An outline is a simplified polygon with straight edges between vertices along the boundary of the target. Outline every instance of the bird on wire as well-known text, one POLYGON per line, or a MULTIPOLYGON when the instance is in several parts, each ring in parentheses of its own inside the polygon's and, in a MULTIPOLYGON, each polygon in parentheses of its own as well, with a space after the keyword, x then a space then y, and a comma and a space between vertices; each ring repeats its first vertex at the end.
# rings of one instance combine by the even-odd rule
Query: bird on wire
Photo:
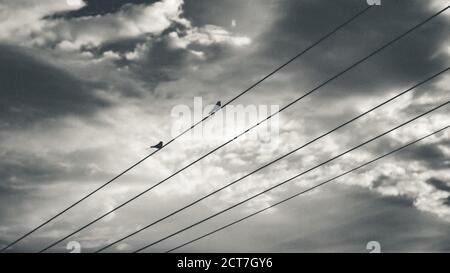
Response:
POLYGON ((157 149, 158 150, 162 148, 163 147, 163 143, 161 140, 159 143, 155 145, 150 147, 150 149, 157 149))
POLYGON ((222 106, 221 105, 221 101, 218 101, 214 106, 212 110, 210 111, 209 115, 213 115, 218 111, 220 110, 222 106))

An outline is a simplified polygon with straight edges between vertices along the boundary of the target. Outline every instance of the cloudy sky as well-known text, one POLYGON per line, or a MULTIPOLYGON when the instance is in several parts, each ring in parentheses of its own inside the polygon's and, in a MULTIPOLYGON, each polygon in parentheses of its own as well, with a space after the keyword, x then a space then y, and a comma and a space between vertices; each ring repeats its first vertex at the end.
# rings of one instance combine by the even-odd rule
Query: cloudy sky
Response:
MULTIPOLYGON (((186 129, 191 125, 173 109, 194 109, 194 98, 201 99, 207 111, 218 100, 226 102, 340 24, 367 6, 366 0, 83 0, 0 0, 0 247, 5 246, 147 155, 147 146, 172 139, 176 125, 186 129)), ((392 156, 253 218, 182 249, 191 252, 211 251, 338 252, 366 252, 367 241, 379 241, 382 251, 450 251, 450 134, 448 130, 392 156)), ((277 129, 268 138, 244 137, 233 142, 111 215, 54 247, 50 251, 65 252, 68 241, 79 241, 83 252, 91 252, 246 174, 449 66, 450 62, 450 15, 448 10, 395 44, 281 113, 278 117, 277 129)), ((363 118, 185 211, 112 247, 107 251, 130 252, 278 183, 436 106, 449 100, 450 76, 447 72, 363 118)), ((229 106, 282 107, 450 4, 449 0, 382 0, 382 6, 372 8, 343 29, 229 106)), ((241 131, 231 129, 231 135, 202 137, 186 134, 98 193, 16 245, 10 251, 38 251, 165 178, 241 131)), ((448 105, 415 122, 265 195, 146 250, 150 252, 162 252, 367 161, 449 124, 448 105)), ((206 122, 220 127, 219 117, 206 122)), ((258 117, 263 118, 268 114, 258 111, 258 117)))

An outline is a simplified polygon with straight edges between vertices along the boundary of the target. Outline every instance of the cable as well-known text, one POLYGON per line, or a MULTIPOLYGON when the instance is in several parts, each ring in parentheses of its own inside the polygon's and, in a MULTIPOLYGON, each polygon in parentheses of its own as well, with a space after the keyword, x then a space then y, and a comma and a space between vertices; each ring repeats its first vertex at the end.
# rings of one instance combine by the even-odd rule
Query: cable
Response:
POLYGON ((406 148, 423 140, 431 136, 441 132, 449 128, 450 126, 447 126, 443 128, 425 136, 411 142, 383 155, 369 161, 361 165, 343 173, 312 187, 284 199, 269 206, 237 220, 231 223, 221 227, 204 235, 198 237, 176 247, 171 249, 166 252, 171 252, 204 238, 238 223, 263 212, 269 209, 286 202, 296 197, 300 196, 317 188, 335 180, 348 174, 364 167, 372 163, 406 148))
POLYGON ((225 209, 218 212, 195 223, 177 231, 139 249, 134 252, 139 252, 145 249, 181 233, 198 225, 223 213, 232 209, 251 200, 287 183, 299 177, 328 163, 365 145, 406 125, 436 110, 450 103, 450 100, 421 114, 391 129, 356 146, 313 167, 280 183, 273 186, 244 200, 225 209))
POLYGON ((405 36, 442 13, 450 7, 449 5, 447 7, 436 13, 389 42, 384 45, 345 69, 310 91, 288 104, 276 112, 254 125, 235 137, 220 145, 206 154, 195 160, 174 173, 166 178, 162 180, 125 202, 109 211, 80 228, 66 236, 46 247, 39 252, 43 252, 68 238, 86 228, 102 219, 112 213, 143 195, 191 166, 240 137, 269 119, 285 110, 300 100, 313 93, 319 89, 352 69, 383 50, 396 42, 405 36))
POLYGON ((372 6, 369 6, 364 9, 353 16, 345 22, 326 35, 321 38, 317 41, 292 58, 269 74, 261 79, 257 82, 239 94, 222 106, 223 107, 224 107, 243 95, 250 90, 255 87, 260 83, 276 73, 299 57, 331 36, 335 33, 340 29, 348 24, 354 20, 361 15, 368 11, 372 6))
MULTIPOLYGON (((197 126, 205 121, 213 115, 212 112, 193 125, 170 140, 159 149, 146 156, 121 173, 102 185, 68 207, 49 219, 3 248, 0 252, 3 252, 19 242, 63 214, 88 198, 120 177, 143 162, 156 153, 172 143, 177 139, 193 129, 197 126)), ((358 12, 346 21, 318 40, 284 63, 268 74, 237 95, 219 108, 223 108, 257 86, 267 79, 310 50, 325 40, 357 18, 369 10, 373 6, 369 6, 358 12)))
POLYGON ((370 113, 386 104, 407 93, 413 90, 419 86, 448 71, 450 68, 447 68, 425 79, 404 91, 375 106, 329 131, 313 139, 283 155, 271 161, 247 174, 221 187, 181 208, 176 210, 173 212, 127 235, 115 241, 96 251, 96 253, 100 252, 114 245, 139 233, 175 215, 184 210, 193 206, 198 203, 219 192, 256 173, 263 169, 296 152, 330 134, 349 124, 370 113))

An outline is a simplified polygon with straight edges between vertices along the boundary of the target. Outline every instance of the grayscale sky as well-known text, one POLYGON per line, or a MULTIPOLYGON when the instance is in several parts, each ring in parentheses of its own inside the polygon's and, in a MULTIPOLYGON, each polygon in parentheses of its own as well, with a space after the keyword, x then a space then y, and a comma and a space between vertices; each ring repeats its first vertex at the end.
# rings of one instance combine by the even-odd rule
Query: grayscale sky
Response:
MULTIPOLYGON (((194 108, 194 97, 201 97, 205 106, 227 101, 365 7, 366 0, 66 0, 0 0, 0 247, 4 246, 49 218, 148 154, 147 146, 172 139, 172 131, 179 117, 173 115, 174 106, 194 108)), ((450 129, 401 152, 255 217, 184 248, 179 251, 324 252, 366 252, 367 241, 380 241, 382 251, 450 251, 450 129)), ((116 240, 268 162, 449 66, 450 62, 450 14, 448 10, 398 42, 281 113, 278 133, 265 140, 245 137, 233 142, 116 212, 51 249, 56 252, 66 252, 67 241, 79 241, 83 252, 90 252, 116 240)), ((446 73, 363 118, 187 210, 113 247, 109 251, 130 252, 286 179, 448 100, 450 75, 446 73)), ((382 6, 375 7, 269 79, 234 102, 231 106, 284 106, 449 4, 449 0, 382 0, 382 6)), ((11 252, 37 251, 80 227, 178 170, 226 140, 200 139, 186 134, 115 182, 13 247, 11 252)), ((449 124, 449 105, 415 122, 265 195, 146 250, 162 252, 303 189, 309 187, 449 124)))

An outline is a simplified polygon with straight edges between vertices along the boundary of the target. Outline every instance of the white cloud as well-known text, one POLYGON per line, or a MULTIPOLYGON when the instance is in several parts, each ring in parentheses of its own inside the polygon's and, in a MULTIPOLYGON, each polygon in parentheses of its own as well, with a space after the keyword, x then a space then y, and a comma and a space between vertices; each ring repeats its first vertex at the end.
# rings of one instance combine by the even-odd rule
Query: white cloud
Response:
MULTIPOLYGON (((32 0, 20 0, 13 3, 0 0, 0 22, 2 26, 0 33, 0 40, 18 44, 22 46, 45 48, 53 47, 62 52, 83 54, 83 56, 94 57, 87 49, 96 48, 107 43, 128 39, 138 38, 146 34, 159 35, 175 23, 182 25, 186 28, 186 34, 181 37, 175 32, 170 33, 167 38, 171 47, 179 49, 186 49, 191 43, 206 46, 217 44, 226 44, 238 47, 247 45, 252 41, 247 37, 233 35, 221 27, 210 25, 202 27, 192 27, 191 22, 182 17, 182 10, 183 0, 166 0, 146 5, 125 5, 118 12, 101 15, 68 18, 48 18, 54 13, 73 11, 86 5, 81 1, 70 2, 55 0, 43 0, 38 5, 32 0)), ((124 53, 119 53, 112 51, 105 52, 101 55, 100 60, 117 60, 122 58, 131 61, 137 61, 147 52, 153 42, 153 38, 147 37, 145 41, 140 43, 131 51, 124 53)), ((187 50, 199 59, 205 59, 205 53, 199 50, 187 50)))
POLYGON ((71 52, 77 51, 79 49, 77 45, 71 42, 67 41, 61 41, 57 46, 58 49, 62 51, 66 51, 71 52))
MULTIPOLYGON (((0 29, 0 36, 27 43, 32 32, 34 44, 45 45, 51 41, 56 47, 56 51, 46 48, 48 61, 56 62, 81 78, 100 80, 111 86, 111 90, 103 90, 98 94, 119 102, 114 107, 106 109, 87 119, 72 117, 52 120, 39 126, 1 133, 3 151, 9 150, 27 155, 41 154, 56 165, 64 155, 70 167, 87 165, 89 173, 99 173, 99 178, 80 172, 76 178, 65 177, 58 181, 48 181, 59 185, 51 190, 37 183, 29 183, 42 189, 44 198, 30 198, 23 202, 23 210, 29 211, 25 204, 45 204, 32 214, 11 214, 12 221, 24 229, 23 219, 30 226, 33 218, 37 224, 47 211, 56 210, 77 196, 81 196, 97 183, 105 181, 145 155, 145 147, 169 136, 170 126, 175 121, 169 119, 169 108, 194 94, 208 94, 225 98, 235 94, 243 85, 258 79, 265 63, 251 64, 254 69, 246 74, 242 66, 242 54, 201 68, 194 73, 183 75, 182 79, 159 85, 155 93, 151 94, 141 82, 137 81, 127 71, 117 72, 112 61, 122 58, 132 61, 140 60, 151 48, 153 40, 149 38, 128 52, 105 51, 98 60, 89 62, 85 59, 95 58, 91 52, 81 52, 87 58, 80 58, 79 49, 82 45, 96 45, 120 38, 134 37, 146 33, 159 33, 174 21, 188 27, 185 33, 171 32, 167 38, 173 48, 183 49, 200 58, 205 58, 205 53, 190 45, 212 46, 218 43, 240 48, 252 42, 248 37, 235 35, 218 26, 192 27, 189 21, 183 18, 180 9, 182 1, 165 1, 152 5, 132 6, 112 14, 67 20, 48 21, 40 19, 55 12, 77 9, 60 1, 41 0, 39 6, 29 8, 24 4, 33 2, 22 0, 7 2, 0 0, 1 5, 17 6, 17 12, 22 18, 10 16, 5 28, 0 29), (144 96, 139 98, 117 97, 112 91, 121 89, 141 91, 144 96), (89 159, 85 155, 78 161, 75 156, 93 151, 89 159), (176 95, 165 99, 172 89, 176 95), (235 70, 237 76, 229 75, 228 70, 235 70), (149 21, 152 16, 156 23, 149 21), (222 79, 216 75, 226 75, 222 79)), ((128 219, 147 221, 140 216, 144 214, 153 216, 165 213, 170 209, 160 205, 157 212, 147 211, 155 204, 172 200, 179 206, 183 197, 198 197, 253 170, 263 164, 295 148, 332 127, 328 120, 342 115, 338 109, 325 105, 331 113, 326 119, 312 117, 304 107, 293 119, 283 115, 280 141, 283 145, 274 142, 264 143, 237 141, 183 172, 155 190, 146 206, 134 206, 135 216, 128 219)), ((384 114, 374 115, 360 123, 361 135, 352 130, 325 140, 284 160, 215 197, 207 201, 208 208, 215 208, 240 201, 244 197, 282 181, 284 176, 297 173, 338 151, 345 144, 352 145, 354 140, 369 137, 383 131, 382 124, 390 126, 405 116, 397 113, 405 108, 403 103, 381 109, 384 114)), ((107 210, 122 202, 126 194, 133 195, 168 176, 221 143, 198 142, 187 145, 185 136, 128 174, 124 180, 114 184, 102 198, 93 198, 94 203, 87 203, 89 209, 82 210, 78 218, 70 219, 71 227, 84 223, 86 216, 107 210)), ((449 180, 443 171, 430 170, 409 160, 399 160, 378 164, 351 179, 346 180, 348 184, 371 188, 373 178, 381 175, 390 176, 394 184, 381 186, 376 191, 382 195, 405 196, 417 200, 414 204, 420 210, 427 211, 448 219, 448 211, 441 199, 449 195, 428 186, 425 181, 432 176, 449 180)), ((374 151, 369 150, 351 154, 342 162, 336 162, 294 182, 300 186, 311 186, 338 172, 346 171, 350 164, 372 158, 374 151)), ((431 120, 424 120, 390 136, 401 142, 420 136, 429 129, 440 127, 447 119, 445 114, 431 120)), ((269 100, 280 97, 286 101, 299 93, 283 93, 293 82, 280 73, 278 82, 272 82, 269 100)), ((374 105, 374 100, 347 99, 353 110, 361 112, 374 105)), ((271 192, 258 201, 245 206, 246 211, 274 201, 276 193, 271 192)), ((264 97, 261 93, 267 88, 262 85, 253 96, 241 97, 251 103, 261 103, 264 97)), ((438 94, 420 97, 420 104, 437 102, 438 94)), ((122 235, 120 228, 109 223, 126 214, 119 213, 106 224, 116 227, 105 230, 122 235)), ((98 233, 108 237, 109 233, 94 232, 89 240, 98 241, 98 233)), ((415 97, 405 96, 405 105, 409 105, 415 97)), ((448 80, 436 86, 444 90, 448 85, 448 80)), ((37 49, 34 54, 43 56, 44 50, 37 49)), ((134 222, 124 221, 131 228, 135 227, 134 222)), ((0 20, 9 17, 0 11, 0 20)), ((6 232, 6 226, 0 226, 0 232, 6 232)), ((296 73, 296 81, 303 73, 296 73)), ((246 24, 239 18, 240 26, 246 24)), ((281 187, 280 192, 287 191, 285 187, 281 187)))
POLYGON ((53 34, 48 37, 51 43, 53 39, 59 41, 69 41, 75 44, 79 47, 86 46, 91 46, 95 47, 105 43, 122 39, 137 37, 144 34, 159 34, 170 26, 173 22, 177 20, 181 14, 181 10, 182 0, 165 0, 149 5, 137 5, 127 6, 115 13, 108 14, 101 16, 94 16, 75 18, 68 20, 59 19, 49 23, 43 32, 53 34))
POLYGON ((238 47, 247 45, 251 43, 251 38, 244 36, 237 36, 233 35, 224 29, 218 26, 211 25, 207 25, 200 28, 195 28, 187 30, 187 34, 180 37, 178 33, 172 32, 168 35, 170 44, 174 48, 181 48, 185 49, 191 44, 197 44, 205 46, 209 46, 215 44, 227 44, 238 47))
POLYGON ((59 44, 61 49, 67 49, 68 44, 71 48, 85 46, 98 46, 103 43, 127 38, 136 37, 143 34, 158 34, 165 30, 174 22, 189 25, 188 21, 180 17, 183 0, 163 0, 150 5, 128 5, 117 12, 110 14, 67 19, 63 18, 53 19, 42 19, 55 13, 76 10, 84 6, 84 1, 71 6, 66 1, 54 0, 42 0, 37 4, 31 0, 20 0, 18 1, 0 2, 0 21, 2 25, 0 32, 0 39, 11 40, 25 44, 32 44, 41 46, 51 43, 59 44))
POLYGON ((32 33, 41 31, 46 24, 46 20, 41 19, 44 17, 55 13, 76 10, 82 7, 84 3, 80 5, 68 5, 66 1, 54 0, 42 0, 38 1, 30 0, 18 0, 12 1, 4 0, 0 0, 0 23, 2 27, 0 29, 0 40, 7 40, 11 39, 15 40, 26 41, 32 33))
POLYGON ((82 0, 66 0, 66 3, 70 6, 78 7, 79 8, 85 5, 85 2, 82 0))
POLYGON ((103 53, 103 58, 111 60, 117 60, 121 58, 120 55, 112 51, 107 51, 103 53))
POLYGON ((125 53, 125 57, 126 59, 131 61, 140 59, 148 50, 149 49, 148 44, 144 43, 140 44, 138 44, 133 51, 132 51, 125 53))

